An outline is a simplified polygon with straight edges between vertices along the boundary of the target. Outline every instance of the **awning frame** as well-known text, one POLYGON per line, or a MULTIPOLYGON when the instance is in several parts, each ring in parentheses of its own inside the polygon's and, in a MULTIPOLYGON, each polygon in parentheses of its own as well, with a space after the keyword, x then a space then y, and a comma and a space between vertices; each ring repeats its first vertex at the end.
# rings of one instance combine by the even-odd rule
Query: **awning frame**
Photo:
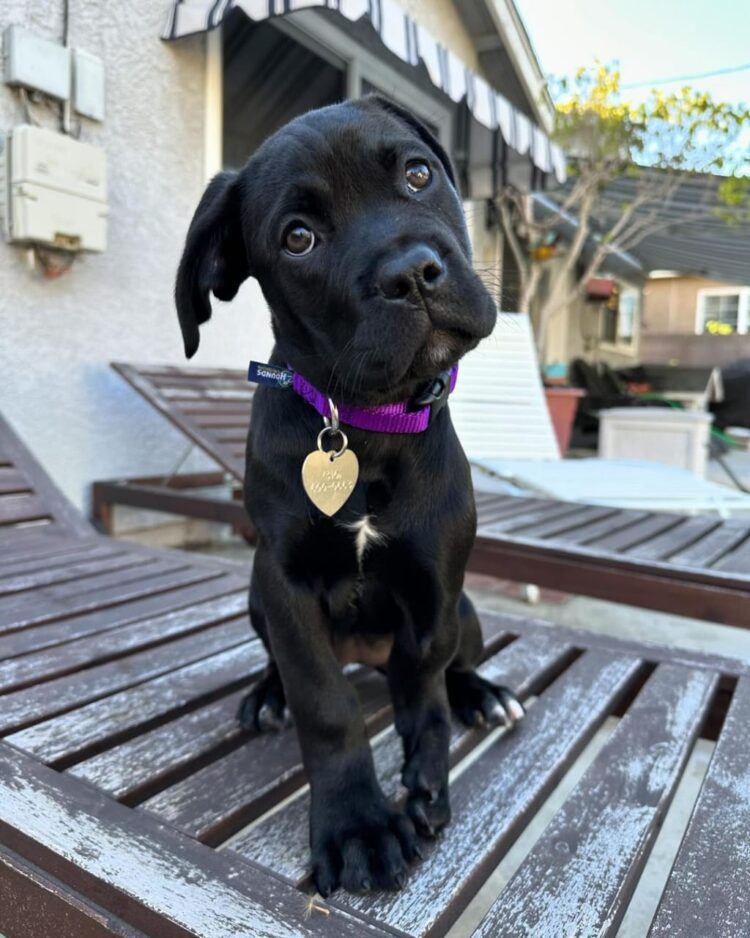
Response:
MULTIPOLYGON (((550 141, 546 134, 482 78, 470 69, 451 51, 435 40, 423 26, 403 11, 394 0, 173 0, 162 38, 169 41, 211 30, 219 26, 234 9, 241 9, 251 20, 258 21, 311 8, 334 9, 352 22, 367 18, 386 47, 401 60, 413 66, 423 63, 432 83, 458 105, 463 103, 473 119, 486 132, 482 149, 497 159, 488 169, 494 185, 515 182, 513 178, 499 179, 508 153, 528 167, 529 179, 525 189, 544 185, 547 176, 561 183, 565 181, 566 163, 562 149, 550 141)), ((470 197, 490 197, 498 191, 471 185, 470 197)))

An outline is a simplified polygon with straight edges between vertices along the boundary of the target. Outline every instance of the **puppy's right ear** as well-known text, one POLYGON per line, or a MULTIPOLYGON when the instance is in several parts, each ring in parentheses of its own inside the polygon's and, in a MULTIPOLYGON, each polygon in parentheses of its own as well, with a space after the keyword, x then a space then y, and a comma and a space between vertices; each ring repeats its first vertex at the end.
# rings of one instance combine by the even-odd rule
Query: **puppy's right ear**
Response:
POLYGON ((210 291, 220 300, 231 300, 249 274, 249 265, 241 222, 241 198, 239 174, 232 172, 221 172, 208 185, 191 222, 177 275, 175 289, 175 300, 187 358, 191 358, 199 346, 199 326, 211 317, 210 291))

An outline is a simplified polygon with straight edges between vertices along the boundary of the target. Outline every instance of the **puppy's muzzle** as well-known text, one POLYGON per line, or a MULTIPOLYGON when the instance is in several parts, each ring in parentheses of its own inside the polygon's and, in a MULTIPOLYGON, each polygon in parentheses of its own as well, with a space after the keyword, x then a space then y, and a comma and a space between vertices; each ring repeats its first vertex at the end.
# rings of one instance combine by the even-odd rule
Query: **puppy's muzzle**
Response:
POLYGON ((415 244, 390 255, 381 263, 376 273, 376 284, 383 297, 391 301, 408 301, 419 303, 437 290, 446 276, 445 264, 435 250, 425 244, 415 244))

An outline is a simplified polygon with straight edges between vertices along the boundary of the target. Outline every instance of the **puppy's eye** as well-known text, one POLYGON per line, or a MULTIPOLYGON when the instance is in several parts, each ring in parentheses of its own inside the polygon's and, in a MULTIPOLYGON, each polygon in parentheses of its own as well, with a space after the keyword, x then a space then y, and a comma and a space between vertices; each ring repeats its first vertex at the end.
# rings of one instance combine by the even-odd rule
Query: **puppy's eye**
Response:
POLYGON ((311 252, 315 244, 315 237, 314 232, 302 225, 296 225, 287 232, 285 237, 284 246, 287 253, 296 256, 302 256, 311 252))
POLYGON ((408 188, 412 191, 420 191, 427 187, 431 181, 432 175, 430 168, 425 162, 418 160, 413 160, 408 163, 406 167, 405 174, 408 188))

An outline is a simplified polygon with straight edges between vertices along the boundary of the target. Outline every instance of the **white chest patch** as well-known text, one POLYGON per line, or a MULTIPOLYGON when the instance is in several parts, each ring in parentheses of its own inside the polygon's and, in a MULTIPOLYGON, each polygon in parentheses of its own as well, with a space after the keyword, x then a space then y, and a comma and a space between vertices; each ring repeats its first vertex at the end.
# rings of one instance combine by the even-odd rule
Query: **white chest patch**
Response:
POLYGON ((371 522, 371 518, 368 514, 356 521, 345 526, 355 534, 355 546, 358 564, 361 564, 364 555, 368 547, 374 543, 383 543, 385 539, 385 535, 377 530, 371 522))

